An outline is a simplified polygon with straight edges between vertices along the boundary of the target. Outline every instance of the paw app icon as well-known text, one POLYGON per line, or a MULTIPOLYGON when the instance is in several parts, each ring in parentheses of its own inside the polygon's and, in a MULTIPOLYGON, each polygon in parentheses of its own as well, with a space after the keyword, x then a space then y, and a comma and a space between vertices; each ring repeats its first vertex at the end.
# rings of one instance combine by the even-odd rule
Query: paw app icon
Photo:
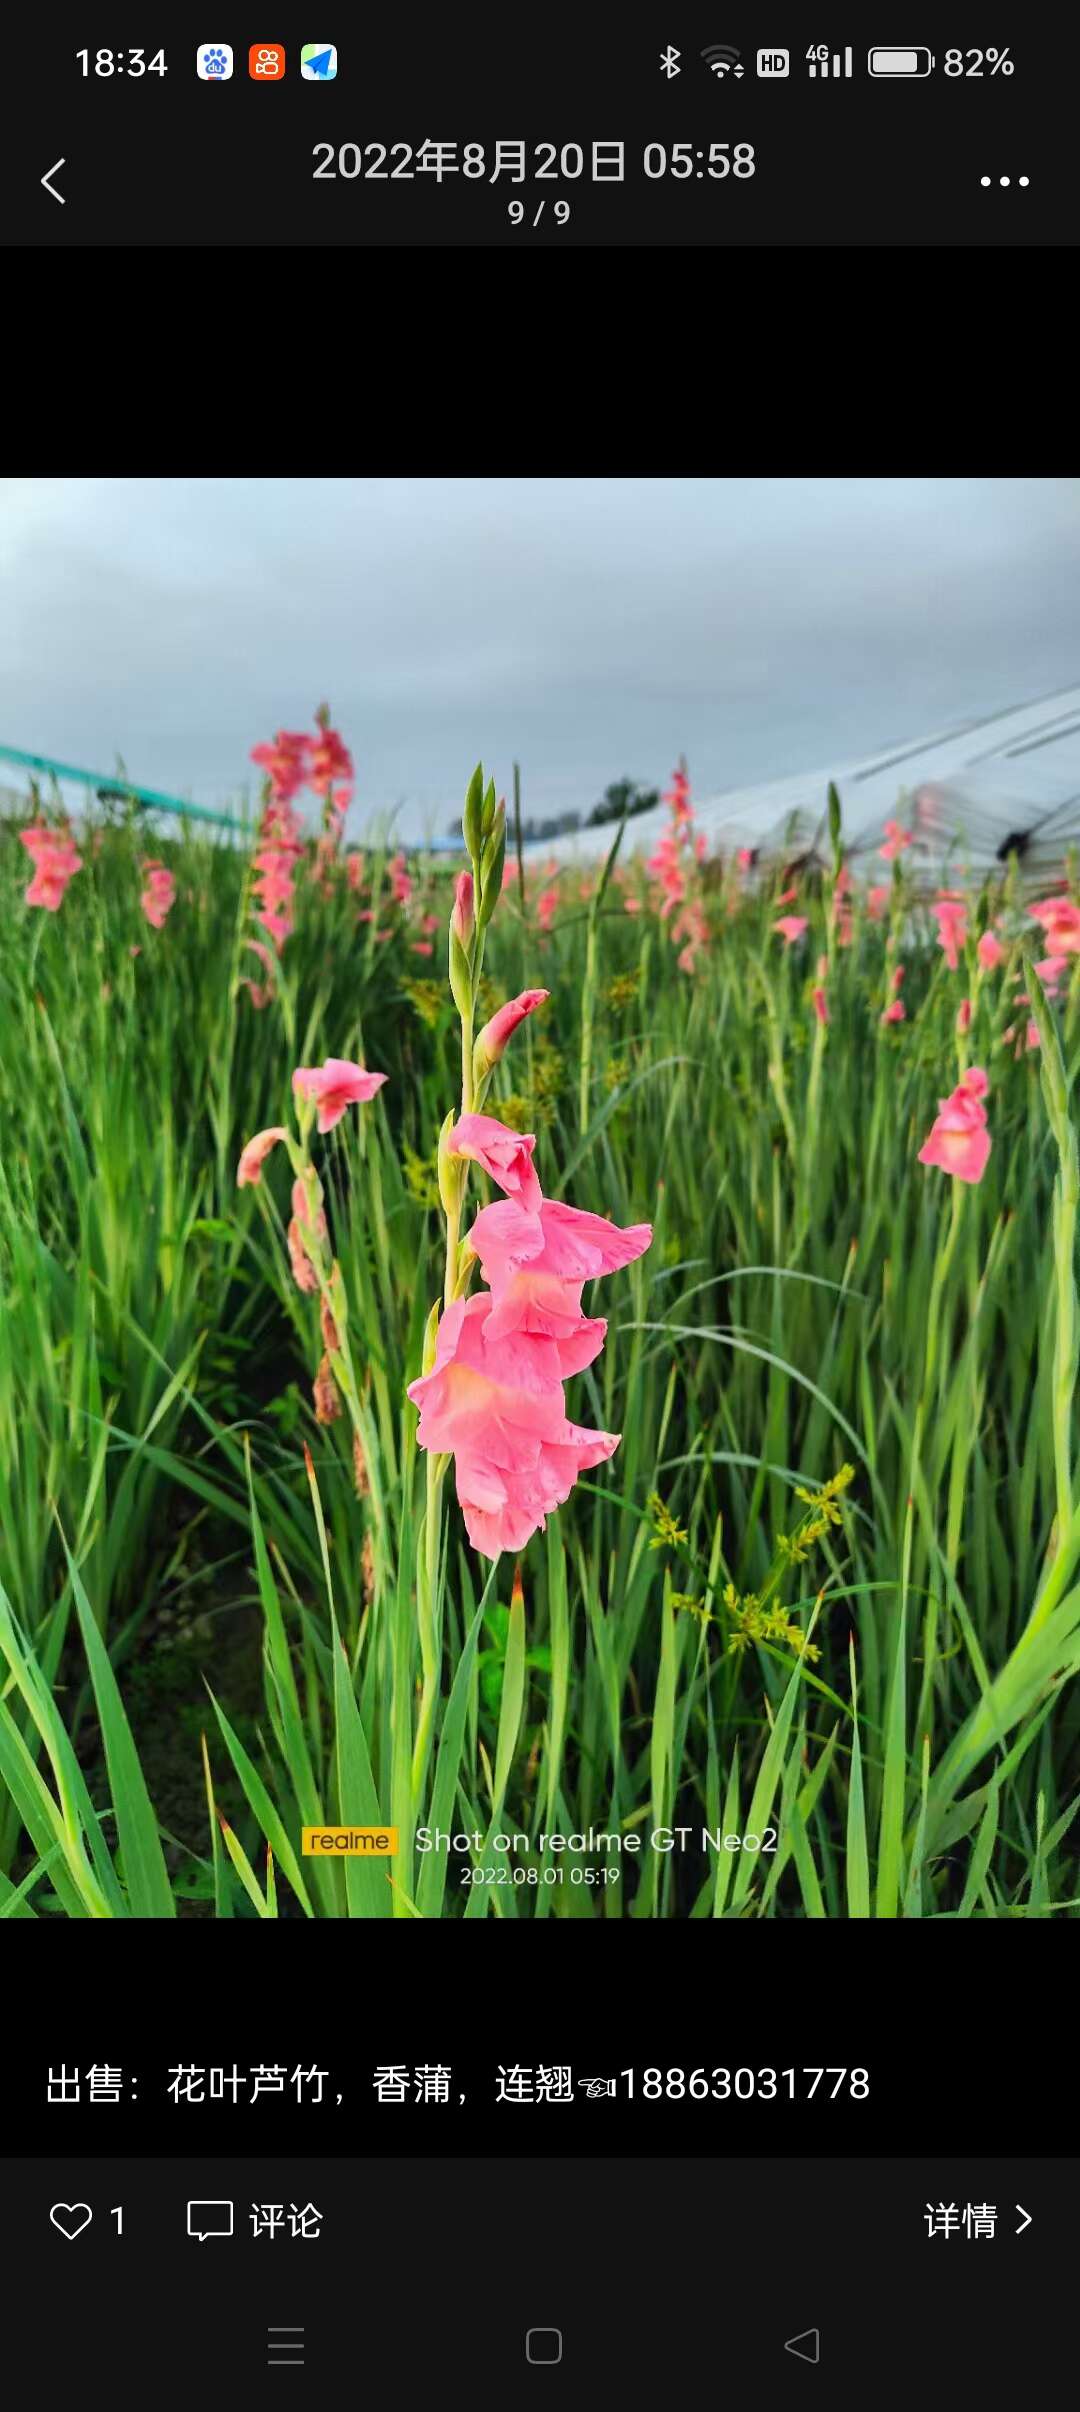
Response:
POLYGON ((219 82, 229 79, 233 73, 233 52, 231 46, 220 44, 199 45, 197 52, 197 73, 200 80, 219 82))

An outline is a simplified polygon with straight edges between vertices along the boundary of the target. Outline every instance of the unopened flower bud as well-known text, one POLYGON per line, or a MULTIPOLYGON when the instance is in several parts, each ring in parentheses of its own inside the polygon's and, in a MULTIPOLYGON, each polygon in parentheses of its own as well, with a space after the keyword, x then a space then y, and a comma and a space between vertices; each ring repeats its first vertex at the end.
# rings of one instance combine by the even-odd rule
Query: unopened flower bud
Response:
POLYGON ((323 1355, 314 1381, 313 1390, 316 1419, 320 1425, 326 1425, 339 1418, 342 1412, 342 1400, 330 1364, 328 1355, 323 1355))
POLYGON ((460 1206, 464 1177, 464 1169, 461 1159, 449 1153, 448 1142, 454 1127, 455 1117, 452 1109, 446 1116, 440 1133, 437 1154, 437 1174, 441 1201, 446 1217, 454 1217, 460 1206))
POLYGON ((431 1308, 425 1328, 422 1355, 422 1372, 425 1376, 432 1371, 435 1361, 440 1310, 439 1304, 437 1300, 431 1308))
POLYGON ((466 952, 471 950, 475 928, 474 895, 474 884, 471 872, 464 871, 458 874, 455 886, 455 897, 451 920, 451 929, 466 952))
POLYGON ((318 1275, 304 1244, 303 1228, 295 1216, 290 1220, 287 1230, 287 1243, 291 1269, 298 1288, 305 1294, 312 1294, 318 1290, 318 1275))
POLYGON ((340 1337, 346 1330, 348 1321, 348 1303, 344 1279, 339 1262, 335 1258, 331 1271, 329 1286, 329 1311, 339 1336, 335 1344, 340 1349, 341 1342, 340 1337))
POLYGON ((466 848, 474 864, 478 864, 483 844, 483 811, 484 789, 482 765, 478 764, 469 783, 463 813, 463 831, 466 848))
POLYGON ((463 1019, 467 1019, 472 1010, 473 996, 473 973, 471 959, 456 932, 452 917, 449 930, 449 982, 456 1006, 463 1019))
POLYGON ((549 994, 547 990, 537 989, 523 992, 502 1006, 480 1032, 474 1046, 473 1067, 474 1083, 486 1077, 495 1063, 500 1059, 513 1033, 524 1019, 546 1001, 549 994))
POLYGON ((502 891, 506 846, 505 802, 501 801, 497 807, 481 859, 478 916, 479 927, 483 930, 490 921, 502 891))

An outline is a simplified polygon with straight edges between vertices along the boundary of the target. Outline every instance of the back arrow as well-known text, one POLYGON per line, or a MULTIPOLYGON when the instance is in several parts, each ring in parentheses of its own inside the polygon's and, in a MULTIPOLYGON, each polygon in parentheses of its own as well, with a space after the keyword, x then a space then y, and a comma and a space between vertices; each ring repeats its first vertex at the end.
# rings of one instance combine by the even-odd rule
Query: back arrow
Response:
POLYGON ((62 157, 54 163, 41 179, 41 183, 50 193, 51 197, 62 205, 65 205, 65 197, 54 189, 49 179, 56 174, 65 163, 65 159, 62 157))
POLYGON ((1027 2226, 1032 2224, 1032 2215, 1027 2213, 1024 2207, 1018 2203, 1014 2206, 1022 2215, 1021 2225, 1016 2229, 1015 2234, 1023 2233, 1027 2226))
POLYGON ((800 2333, 795 2337, 786 2341, 784 2348, 797 2357, 814 2364, 820 2362, 820 2332, 816 2327, 800 2333))

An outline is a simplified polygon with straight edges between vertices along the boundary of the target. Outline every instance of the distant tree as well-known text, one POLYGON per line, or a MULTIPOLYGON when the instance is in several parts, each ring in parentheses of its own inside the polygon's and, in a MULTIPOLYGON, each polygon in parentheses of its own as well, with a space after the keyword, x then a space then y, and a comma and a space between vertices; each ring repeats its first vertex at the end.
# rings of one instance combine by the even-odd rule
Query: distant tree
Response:
POLYGON ((628 817, 650 810, 660 801, 659 790, 645 788, 638 782, 626 776, 611 783, 607 788, 602 799, 593 809, 589 816, 589 825, 596 825, 620 819, 625 811, 628 817))
MULTIPOLYGON (((609 784, 601 801, 588 814, 585 825, 592 826, 620 820, 625 806, 628 818, 649 810, 660 801, 659 790, 645 788, 637 781, 625 777, 609 784)), ((571 809, 555 816, 542 818, 527 817, 522 820, 522 838, 524 842, 543 842, 580 829, 583 825, 582 816, 578 811, 571 809)), ((460 834, 460 822, 455 822, 448 833, 452 836, 460 834)))

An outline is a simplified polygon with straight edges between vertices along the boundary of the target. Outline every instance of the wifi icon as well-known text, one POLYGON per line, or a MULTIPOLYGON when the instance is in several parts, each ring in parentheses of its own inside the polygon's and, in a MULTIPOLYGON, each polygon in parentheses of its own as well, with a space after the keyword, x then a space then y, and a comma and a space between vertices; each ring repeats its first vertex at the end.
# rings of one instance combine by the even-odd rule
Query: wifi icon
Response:
POLYGON ((711 44, 702 50, 701 57, 715 75, 722 77, 730 73, 740 76, 745 72, 740 62, 740 52, 731 46, 720 44, 711 44))

